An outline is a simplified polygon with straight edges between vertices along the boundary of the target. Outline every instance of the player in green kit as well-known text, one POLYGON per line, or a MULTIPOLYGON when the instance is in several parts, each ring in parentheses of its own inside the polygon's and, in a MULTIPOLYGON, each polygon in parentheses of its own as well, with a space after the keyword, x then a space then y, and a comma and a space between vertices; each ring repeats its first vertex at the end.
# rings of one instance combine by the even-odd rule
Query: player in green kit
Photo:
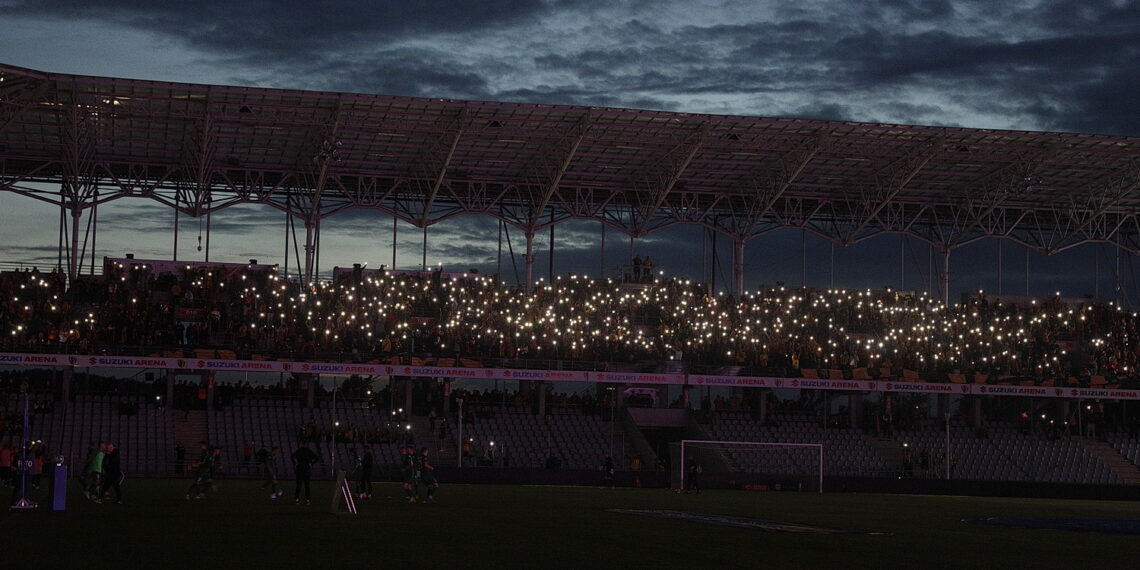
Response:
POLYGON ((424 446, 415 457, 415 466, 420 480, 427 490, 427 495, 423 502, 428 503, 434 503, 434 492, 440 486, 434 474, 434 468, 428 460, 429 448, 424 446))
POLYGON ((417 492, 415 488, 417 471, 414 455, 414 448, 408 446, 400 448, 400 453, 402 457, 401 473, 403 480, 403 486, 405 493, 407 502, 415 504, 417 492))

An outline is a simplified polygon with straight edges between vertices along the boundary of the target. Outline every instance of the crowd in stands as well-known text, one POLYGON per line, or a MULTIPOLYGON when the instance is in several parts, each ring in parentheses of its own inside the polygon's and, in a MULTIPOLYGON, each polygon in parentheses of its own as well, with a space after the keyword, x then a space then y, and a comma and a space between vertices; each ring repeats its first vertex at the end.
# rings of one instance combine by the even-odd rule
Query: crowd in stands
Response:
POLYGON ((767 287, 738 296, 709 293, 705 285, 674 279, 636 285, 572 276, 539 283, 529 292, 507 287, 488 275, 442 276, 442 272, 344 274, 334 281, 306 285, 282 278, 272 271, 253 271, 240 265, 198 266, 161 274, 138 264, 113 266, 104 276, 80 278, 69 284, 57 273, 31 271, 0 273, 0 351, 153 353, 160 350, 207 347, 232 351, 236 357, 287 355, 291 358, 367 361, 395 356, 433 356, 458 365, 465 360, 531 359, 616 363, 673 362, 692 367, 735 367, 760 373, 794 375, 799 369, 913 369, 934 380, 953 373, 1036 377, 1108 375, 1118 382, 1129 382, 1138 366, 1137 316, 1113 303, 1066 304, 1056 297, 1029 304, 991 302, 982 292, 959 304, 947 305, 924 295, 882 290, 857 291, 767 287))

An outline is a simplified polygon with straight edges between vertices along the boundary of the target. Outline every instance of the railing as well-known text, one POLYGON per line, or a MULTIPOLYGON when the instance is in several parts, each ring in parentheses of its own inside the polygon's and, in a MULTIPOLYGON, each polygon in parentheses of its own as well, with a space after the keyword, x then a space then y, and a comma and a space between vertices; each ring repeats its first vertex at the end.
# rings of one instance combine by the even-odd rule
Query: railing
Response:
POLYGON ((0 352, 16 352, 53 354, 132 356, 160 356, 184 358, 206 358, 222 360, 253 360, 364 364, 372 362, 397 365, 497 368, 532 370, 550 370, 672 374, 702 374, 706 375, 851 380, 899 380, 909 382, 937 382, 1029 385, 1061 388, 1084 387, 1115 389, 1123 387, 1131 389, 1140 384, 1140 378, 1134 373, 1114 376, 1107 374, 1062 377, 1021 375, 1015 376, 981 373, 965 378, 964 374, 939 370, 899 370, 883 371, 877 368, 837 368, 772 366, 760 367, 744 364, 705 364, 662 359, 625 362, 587 359, 583 360, 528 358, 508 358, 452 353, 359 353, 338 351, 300 352, 266 350, 228 345, 192 346, 93 345, 84 350, 76 343, 50 343, 21 346, 0 343, 0 352), (984 382, 977 380, 984 375, 984 382))

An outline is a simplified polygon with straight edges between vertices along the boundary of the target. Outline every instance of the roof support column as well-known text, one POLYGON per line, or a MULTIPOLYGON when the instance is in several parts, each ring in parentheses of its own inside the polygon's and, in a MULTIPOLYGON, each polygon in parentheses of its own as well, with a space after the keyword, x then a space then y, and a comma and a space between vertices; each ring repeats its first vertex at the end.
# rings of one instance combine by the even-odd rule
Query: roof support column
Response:
POLYGON ((736 235, 733 239, 733 291, 738 297, 744 293, 744 259, 745 241, 744 237, 740 235, 736 235))
POLYGON ((525 267, 525 276, 526 281, 524 285, 524 291, 529 294, 532 290, 533 286, 533 268, 535 257, 533 250, 534 240, 535 234, 533 228, 528 228, 525 234, 526 242, 525 267))
POLYGON ((940 250, 942 257, 942 271, 940 277, 940 293, 943 301, 948 307, 950 304, 949 292, 950 282, 950 255, 951 249, 948 244, 940 244, 940 250))
POLYGON ((79 252, 79 238, 78 234, 82 212, 78 199, 75 199, 70 208, 71 218, 71 235, 68 265, 68 275, 69 283, 73 283, 78 274, 79 252))
POLYGON ((305 253, 304 264, 304 281, 306 285, 313 281, 315 249, 316 222, 312 217, 305 220, 305 240, 304 249, 305 253))
POLYGON ((1123 298, 1122 296, 1121 265, 1121 260, 1122 248, 1118 243, 1116 247, 1116 260, 1115 283, 1114 289, 1115 293, 1114 298, 1118 304, 1122 302, 1123 298))

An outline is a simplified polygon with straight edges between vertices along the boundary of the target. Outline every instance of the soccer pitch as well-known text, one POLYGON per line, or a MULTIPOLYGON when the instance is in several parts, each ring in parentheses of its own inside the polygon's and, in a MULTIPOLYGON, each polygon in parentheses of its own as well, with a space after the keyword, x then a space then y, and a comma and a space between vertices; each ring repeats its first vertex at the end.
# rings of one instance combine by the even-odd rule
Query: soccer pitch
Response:
POLYGON ((9 567, 162 568, 385 568, 394 567, 449 568, 493 567, 598 568, 638 567, 735 568, 1135 568, 1140 550, 1140 535, 1123 533, 1045 530, 964 522, 999 517, 1133 521, 1140 519, 1140 504, 1130 502, 829 493, 714 491, 686 495, 660 489, 443 484, 436 504, 407 504, 397 484, 377 483, 373 500, 358 500, 359 515, 331 512, 333 485, 327 481, 313 483, 313 505, 294 505, 290 481, 284 499, 271 502, 255 480, 225 480, 203 500, 185 500, 188 479, 137 479, 124 484, 124 505, 86 501, 73 485, 67 511, 53 512, 45 492, 39 491, 37 511, 0 514, 0 544, 9 567))

